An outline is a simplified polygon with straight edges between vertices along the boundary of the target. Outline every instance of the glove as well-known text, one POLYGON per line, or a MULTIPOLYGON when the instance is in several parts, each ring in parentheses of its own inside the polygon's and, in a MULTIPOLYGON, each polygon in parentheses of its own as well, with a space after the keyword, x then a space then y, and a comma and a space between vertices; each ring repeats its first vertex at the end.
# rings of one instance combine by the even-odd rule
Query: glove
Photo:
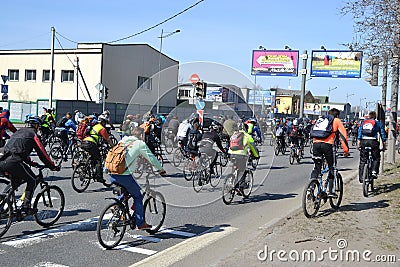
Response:
POLYGON ((60 171, 61 167, 60 169, 60 166, 56 166, 51 169, 53 171, 58 171, 56 172, 60 171))
POLYGON ((167 176, 166 175, 166 171, 163 169, 159 171, 159 174, 163 177, 167 176))

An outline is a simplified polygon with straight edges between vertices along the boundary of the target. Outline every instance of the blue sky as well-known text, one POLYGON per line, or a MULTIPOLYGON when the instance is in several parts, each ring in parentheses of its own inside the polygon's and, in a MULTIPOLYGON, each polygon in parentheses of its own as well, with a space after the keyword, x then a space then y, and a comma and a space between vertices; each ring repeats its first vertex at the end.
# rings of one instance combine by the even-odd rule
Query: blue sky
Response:
MULTIPOLYGON (((118 43, 147 43, 159 50, 161 29, 168 33, 180 28, 181 32, 164 39, 162 52, 184 64, 199 61, 214 62, 239 71, 254 83, 254 76, 250 75, 252 51, 261 45, 268 49, 281 50, 287 45, 301 53, 306 49, 310 55, 312 50, 319 50, 322 44, 329 50, 348 49, 341 43, 349 43, 354 39, 352 17, 342 17, 339 13, 342 1, 319 1, 315 0, 293 1, 252 1, 204 0, 193 8, 161 25, 142 34, 118 43)), ((2 37, 0 41, 0 50, 27 49, 37 48, 49 50, 51 42, 51 26, 55 27, 58 33, 76 42, 109 42, 132 35, 159 23, 197 2, 197 0, 168 1, 164 0, 142 1, 98 1, 88 0, 52 1, 48 0, 34 1, 15 0, 2 2, 2 37)), ((316 78, 308 81, 306 87, 315 95, 327 95, 329 88, 338 87, 330 92, 331 101, 344 103, 347 94, 355 94, 347 98, 353 106, 359 104, 361 98, 367 98, 362 102, 380 100, 381 96, 381 87, 372 87, 365 81, 364 76, 360 79, 316 78)), ((275 77, 257 76, 256 83, 263 88, 278 86, 284 88, 300 89, 301 77, 275 77)), ((76 44, 59 37, 63 48, 75 48, 76 44)), ((200 77, 207 81, 207 73, 200 77)), ((190 77, 180 77, 188 81, 190 77)), ((308 60, 308 70, 310 67, 310 60, 308 60)), ((56 49, 60 47, 56 41, 56 49)))

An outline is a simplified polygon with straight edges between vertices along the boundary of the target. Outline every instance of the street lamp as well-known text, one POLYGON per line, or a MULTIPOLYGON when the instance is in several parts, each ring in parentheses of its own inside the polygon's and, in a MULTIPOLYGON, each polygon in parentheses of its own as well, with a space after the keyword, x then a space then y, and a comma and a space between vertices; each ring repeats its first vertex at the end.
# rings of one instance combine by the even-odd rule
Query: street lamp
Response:
POLYGON ((264 46, 260 45, 259 48, 261 50, 266 50, 266 48, 264 46))
POLYGON ((360 98, 359 111, 359 118, 361 118, 361 105, 362 101, 368 99, 366 98, 360 98))
POLYGON ((346 101, 345 106, 346 104, 345 109, 345 118, 347 118, 347 114, 348 108, 347 110, 348 99, 350 96, 354 96, 356 94, 347 94, 346 97, 346 101))
POLYGON ((166 38, 176 33, 179 33, 180 31, 179 29, 174 31, 175 32, 164 32, 162 28, 161 33, 161 35, 157 38, 160 38, 160 43, 159 56, 158 73, 158 77, 157 96, 157 114, 159 114, 160 102, 160 88, 161 70, 161 62, 162 48, 163 38, 166 38), (164 35, 165 34, 167 35, 164 35))
POLYGON ((329 100, 330 92, 338 88, 336 87, 338 86, 331 88, 329 86, 328 93, 328 102, 329 100))

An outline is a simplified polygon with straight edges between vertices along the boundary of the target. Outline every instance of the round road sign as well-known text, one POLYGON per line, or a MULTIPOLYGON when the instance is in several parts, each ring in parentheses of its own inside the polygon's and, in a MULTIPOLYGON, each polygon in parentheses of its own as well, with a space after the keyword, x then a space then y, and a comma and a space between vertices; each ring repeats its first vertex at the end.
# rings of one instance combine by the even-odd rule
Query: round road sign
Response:
POLYGON ((200 77, 196 74, 192 74, 190 78, 190 82, 193 84, 194 84, 200 81, 200 77))

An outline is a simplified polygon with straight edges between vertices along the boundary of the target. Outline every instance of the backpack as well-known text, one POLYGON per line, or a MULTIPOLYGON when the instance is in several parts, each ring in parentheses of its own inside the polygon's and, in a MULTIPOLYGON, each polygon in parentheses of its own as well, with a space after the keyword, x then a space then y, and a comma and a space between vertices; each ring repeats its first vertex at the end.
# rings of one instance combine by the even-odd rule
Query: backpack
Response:
POLYGON ((331 115, 324 116, 326 115, 324 115, 316 121, 316 122, 312 128, 311 135, 312 138, 326 138, 331 134, 332 134, 333 123, 334 117, 331 115))
POLYGON ((88 127, 88 124, 84 123, 80 123, 77 128, 76 132, 76 136, 81 140, 82 140, 90 134, 87 133, 87 129, 91 127, 88 127))
POLYGON ((283 127, 278 127, 276 130, 276 131, 275 135, 278 136, 282 136, 284 132, 283 131, 283 127))
POLYGON ((120 174, 124 173, 127 169, 125 158, 126 152, 126 146, 123 146, 122 143, 118 143, 117 145, 110 149, 108 153, 107 154, 105 161, 105 167, 108 171, 109 173, 114 174, 120 174))
POLYGON ((199 141, 197 137, 197 132, 189 132, 188 140, 187 144, 187 148, 190 150, 192 150, 197 151, 198 149, 198 143, 199 141))
POLYGON ((57 121, 56 126, 57 127, 65 127, 65 123, 69 120, 67 119, 69 118, 63 117, 57 121))
POLYGON ((375 127, 376 123, 377 122, 373 119, 366 119, 362 124, 362 135, 368 136, 370 137, 374 137, 376 133, 375 127))
POLYGON ((230 149, 233 150, 244 150, 244 138, 245 134, 242 132, 238 131, 233 134, 230 139, 230 149))
POLYGON ((151 125, 150 122, 146 121, 144 123, 140 125, 141 126, 139 127, 144 129, 144 133, 146 134, 149 134, 150 132, 151 125))
POLYGON ((293 127, 291 131, 290 132, 289 136, 292 137, 296 137, 294 138, 298 137, 299 134, 298 129, 298 128, 293 127))

